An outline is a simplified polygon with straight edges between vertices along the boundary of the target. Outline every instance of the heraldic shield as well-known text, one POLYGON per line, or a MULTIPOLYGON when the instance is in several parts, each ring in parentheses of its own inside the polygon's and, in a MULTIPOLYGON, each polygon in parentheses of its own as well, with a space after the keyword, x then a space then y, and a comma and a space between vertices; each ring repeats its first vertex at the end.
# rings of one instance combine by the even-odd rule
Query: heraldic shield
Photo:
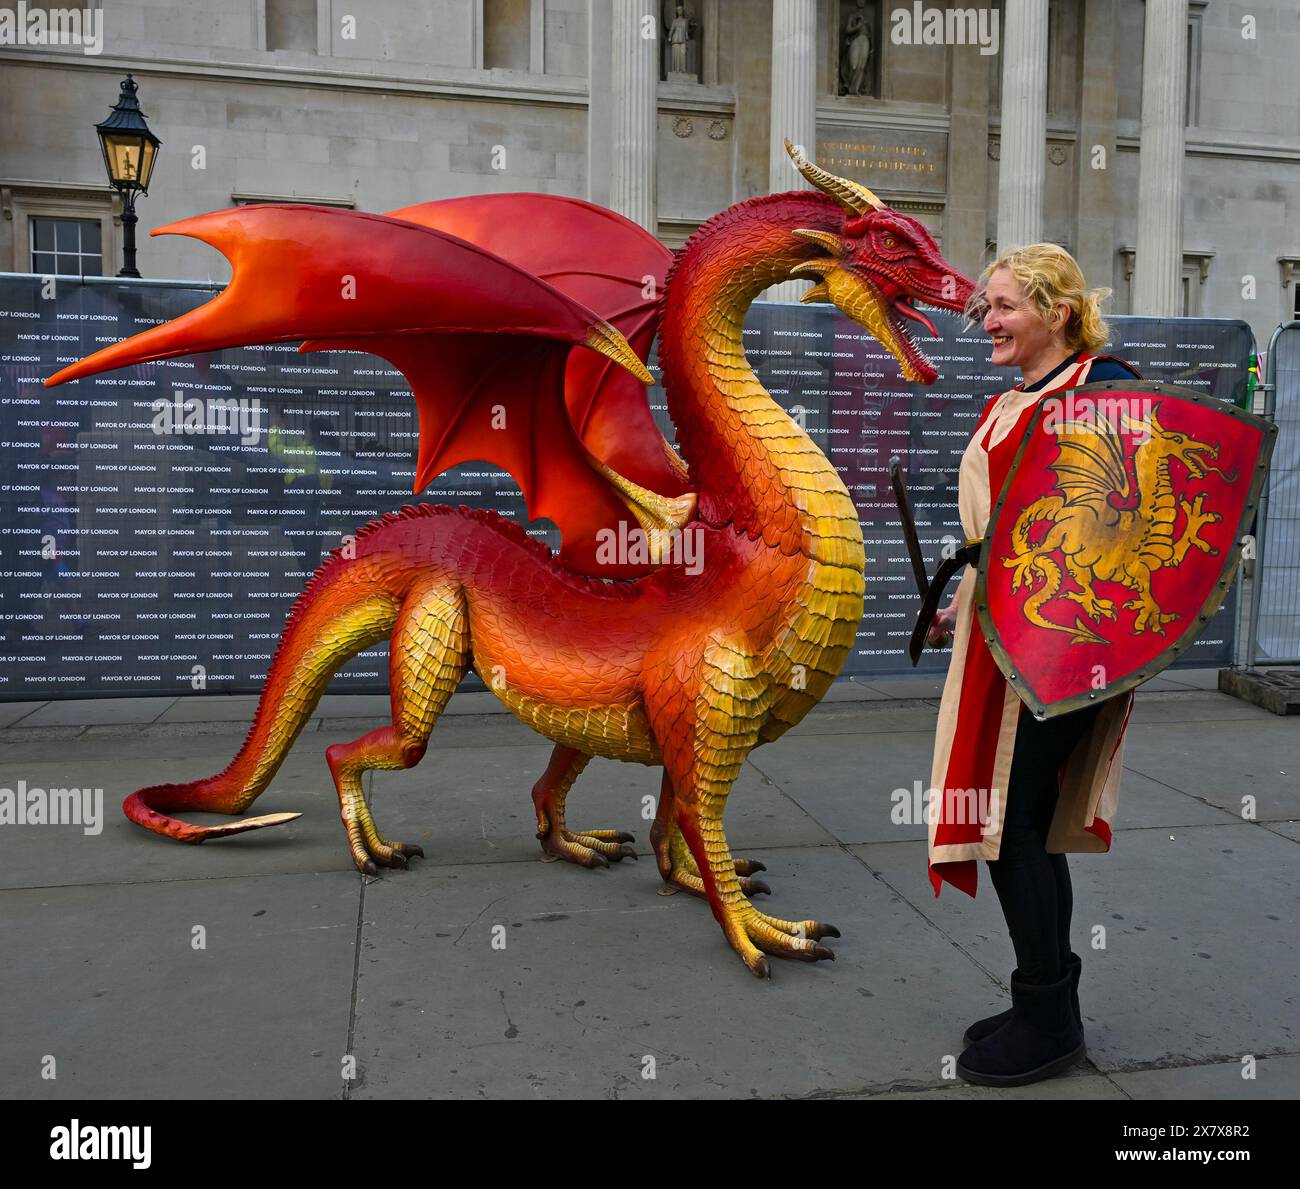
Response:
POLYGON ((1227 594, 1252 524, 1277 426, 1213 397, 1174 386, 1136 381, 1087 384, 1050 395, 1039 404, 993 512, 980 553, 975 602, 982 631, 1002 672, 1035 717, 1049 718, 1126 692, 1158 673, 1190 646, 1227 594))

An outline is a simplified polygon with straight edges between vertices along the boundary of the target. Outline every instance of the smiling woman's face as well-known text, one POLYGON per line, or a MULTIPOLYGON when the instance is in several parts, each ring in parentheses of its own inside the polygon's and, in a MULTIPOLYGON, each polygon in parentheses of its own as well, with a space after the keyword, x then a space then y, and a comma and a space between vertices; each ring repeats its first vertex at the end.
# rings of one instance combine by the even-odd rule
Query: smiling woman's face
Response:
MULTIPOLYGON (((1019 282, 1009 268, 999 268, 989 278, 985 295, 989 307, 983 321, 983 327, 993 340, 992 364, 1001 367, 1032 367, 1046 352, 1063 348, 1063 335, 1054 332, 1041 314, 1035 302, 1025 294, 1019 282)), ((1058 307, 1056 313, 1060 320, 1062 307, 1058 307)), ((1059 320, 1057 324, 1063 327, 1065 321, 1059 320)))

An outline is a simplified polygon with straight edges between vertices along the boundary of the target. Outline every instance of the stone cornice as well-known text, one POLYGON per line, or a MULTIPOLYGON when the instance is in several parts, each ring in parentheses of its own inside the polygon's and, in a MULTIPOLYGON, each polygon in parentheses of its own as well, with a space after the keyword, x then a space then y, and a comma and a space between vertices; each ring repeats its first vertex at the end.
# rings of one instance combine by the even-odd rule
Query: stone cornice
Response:
POLYGON ((950 125, 950 115, 945 111, 936 111, 931 108, 909 107, 867 107, 829 102, 825 97, 820 97, 816 110, 816 117, 819 123, 828 123, 851 127, 948 132, 950 125))
POLYGON ((328 69, 279 65, 269 66, 254 62, 156 57, 148 59, 102 55, 96 57, 26 50, 0 50, 0 63, 98 71, 119 75, 128 71, 149 77, 208 78, 215 82, 230 80, 274 85, 396 94, 405 94, 515 102, 585 109, 589 100, 585 78, 562 76, 533 76, 525 72, 447 70, 435 77, 377 73, 362 70, 328 69))
MULTIPOLYGON (((1231 158, 1292 163, 1300 162, 1300 149, 1282 145, 1252 144, 1229 140, 1208 140, 1203 137, 1189 138, 1185 140, 1184 155, 1190 157, 1231 158)), ((1140 149, 1140 139, 1136 136, 1116 136, 1116 147, 1121 150, 1135 152, 1140 149)))

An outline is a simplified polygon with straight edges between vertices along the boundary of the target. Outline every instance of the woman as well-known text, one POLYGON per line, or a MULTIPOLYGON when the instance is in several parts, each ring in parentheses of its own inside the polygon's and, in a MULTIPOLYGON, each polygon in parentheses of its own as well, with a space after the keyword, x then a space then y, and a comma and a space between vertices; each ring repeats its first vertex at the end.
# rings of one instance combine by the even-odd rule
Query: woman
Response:
MULTIPOLYGON (((930 877, 937 896, 944 880, 974 896, 977 882, 976 860, 985 859, 1015 950, 1018 969, 1011 975, 1012 1009, 971 1025, 956 1071, 969 1082, 1015 1086, 1054 1075, 1079 1058, 1084 1048, 1077 993, 1082 961, 1070 950, 1071 884, 1064 851, 1107 851, 1122 762, 1122 744, 1131 695, 1041 722, 1025 711, 974 626, 974 568, 966 570, 953 602, 936 616, 928 640, 938 646, 953 638, 953 652, 939 714, 931 788, 942 791, 929 831, 930 877), (962 815, 970 801, 955 790, 978 790, 988 812, 962 815)), ((1111 357, 1093 355, 1108 339, 1099 306, 1110 290, 1089 290, 1071 254, 1054 244, 1037 244, 1007 252, 985 271, 968 308, 992 338, 994 365, 1020 368, 1022 383, 988 401, 959 469, 959 511, 967 540, 983 539, 991 510, 1039 402, 1045 396, 1083 383, 1137 378, 1135 369, 1111 357)))

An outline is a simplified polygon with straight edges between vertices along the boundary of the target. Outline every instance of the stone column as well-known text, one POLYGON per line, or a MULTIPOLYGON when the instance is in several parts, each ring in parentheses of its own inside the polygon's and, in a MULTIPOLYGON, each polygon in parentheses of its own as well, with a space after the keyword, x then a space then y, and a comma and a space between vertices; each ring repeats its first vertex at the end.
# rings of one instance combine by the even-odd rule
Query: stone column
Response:
POLYGON ((989 65, 987 59, 971 46, 949 46, 949 84, 952 108, 947 150, 947 198, 943 219, 943 254, 958 270, 972 277, 978 276, 983 263, 988 226, 989 65))
POLYGON ((1119 79, 1119 42, 1117 0, 1089 0, 1084 8, 1083 67, 1076 90, 1079 114, 1079 133, 1075 153, 1074 253, 1090 286, 1109 286, 1114 282, 1116 261, 1116 144, 1119 79))
POLYGON ((1046 89, 1048 29, 1048 0, 1006 0, 1003 39, 1003 67, 1001 97, 1001 126, 997 229, 998 252, 1042 240, 1044 179, 1046 147, 1046 89))
MULTIPOLYGON (((808 159, 816 159, 816 42, 817 0, 772 0, 772 48, 769 147, 769 190, 774 193, 810 187, 795 169, 784 147, 785 138, 802 147, 808 159)), ((764 294, 766 300, 795 301, 810 287, 806 281, 791 281, 773 287, 764 294)))
MULTIPOLYGON (((656 0, 613 0, 612 20, 610 182, 609 207, 657 235, 656 172, 658 64, 661 31, 656 0)), ((591 168, 600 168, 600 162, 592 161, 591 168)))
POLYGON ((591 0, 588 13, 588 90, 587 159, 587 197, 589 201, 604 206, 610 206, 610 160, 612 100, 612 10, 609 4, 598 0, 591 0))
POLYGON ((1146 0, 1144 36, 1137 239, 1131 313, 1165 317, 1182 315, 1182 206, 1186 85, 1187 0, 1146 0))

